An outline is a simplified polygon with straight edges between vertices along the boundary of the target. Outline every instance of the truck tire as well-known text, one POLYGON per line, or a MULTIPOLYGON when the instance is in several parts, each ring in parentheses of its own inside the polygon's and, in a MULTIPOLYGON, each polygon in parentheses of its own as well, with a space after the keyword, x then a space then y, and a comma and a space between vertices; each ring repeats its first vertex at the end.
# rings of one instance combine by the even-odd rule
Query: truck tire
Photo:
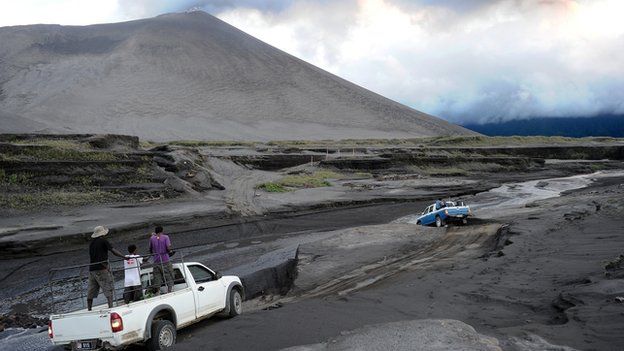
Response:
POLYGON ((241 294, 239 290, 235 288, 234 288, 230 291, 229 302, 229 312, 227 316, 228 318, 232 318, 241 314, 242 312, 242 298, 241 294))
POLYGON ((436 216, 435 219, 436 228, 437 227, 442 227, 444 226, 444 222, 441 218, 440 216, 436 216))
POLYGON ((168 320, 155 320, 152 325, 152 329, 151 338, 147 341, 146 345, 149 351, 166 350, 172 350, 176 342, 176 329, 172 322, 168 320))

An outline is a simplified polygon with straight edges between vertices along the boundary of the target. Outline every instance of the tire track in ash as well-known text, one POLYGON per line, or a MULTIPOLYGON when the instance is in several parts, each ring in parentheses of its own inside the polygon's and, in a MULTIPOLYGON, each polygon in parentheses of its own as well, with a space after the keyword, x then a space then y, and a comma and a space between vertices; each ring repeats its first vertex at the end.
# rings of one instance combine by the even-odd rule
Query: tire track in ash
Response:
POLYGON ((470 228, 467 233, 465 227, 459 228, 453 228, 447 231, 441 239, 409 253, 388 258, 366 265, 338 278, 328 281, 309 291, 280 301, 288 302, 298 299, 320 297, 334 294, 345 295, 372 285, 407 270, 412 269, 417 265, 419 269, 427 268, 451 258, 464 251, 469 250, 473 252, 469 257, 478 257, 482 255, 486 245, 496 234, 501 227, 500 223, 470 228))

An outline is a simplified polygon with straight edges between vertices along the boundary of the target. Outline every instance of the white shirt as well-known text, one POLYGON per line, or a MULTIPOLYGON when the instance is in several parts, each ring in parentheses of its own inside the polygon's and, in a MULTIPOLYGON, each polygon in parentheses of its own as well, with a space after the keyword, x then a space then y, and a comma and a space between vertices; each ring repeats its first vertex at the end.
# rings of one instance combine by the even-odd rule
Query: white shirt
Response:
POLYGON ((125 287, 136 286, 141 285, 140 272, 140 265, 143 261, 143 258, 138 255, 126 255, 130 258, 124 260, 124 270, 125 274, 124 285, 125 287))

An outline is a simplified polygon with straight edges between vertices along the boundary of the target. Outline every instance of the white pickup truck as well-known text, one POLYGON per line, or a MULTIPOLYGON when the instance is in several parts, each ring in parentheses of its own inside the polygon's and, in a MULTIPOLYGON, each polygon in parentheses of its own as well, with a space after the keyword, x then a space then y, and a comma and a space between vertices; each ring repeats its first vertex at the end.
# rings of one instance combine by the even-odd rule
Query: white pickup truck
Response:
MULTIPOLYGON (((70 346, 73 350, 83 350, 118 349, 134 343, 144 343, 149 350, 162 350, 172 348, 176 341, 176 331, 187 326, 218 313, 231 317, 242 313, 243 287, 239 278, 235 276, 222 276, 199 263, 173 263, 174 273, 174 284, 173 292, 110 308, 106 305, 94 306, 91 311, 84 309, 65 314, 55 314, 50 316, 49 335, 53 344, 70 346)), ((153 268, 141 269, 141 278, 144 287, 149 286, 153 268)))

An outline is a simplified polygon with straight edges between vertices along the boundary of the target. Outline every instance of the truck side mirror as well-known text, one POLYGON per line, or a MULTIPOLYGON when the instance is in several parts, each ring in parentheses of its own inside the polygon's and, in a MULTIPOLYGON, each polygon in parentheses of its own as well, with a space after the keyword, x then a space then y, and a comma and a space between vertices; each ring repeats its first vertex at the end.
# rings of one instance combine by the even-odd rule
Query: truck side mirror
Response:
POLYGON ((222 274, 220 272, 216 271, 215 273, 215 277, 217 281, 218 280, 222 278, 222 274))

